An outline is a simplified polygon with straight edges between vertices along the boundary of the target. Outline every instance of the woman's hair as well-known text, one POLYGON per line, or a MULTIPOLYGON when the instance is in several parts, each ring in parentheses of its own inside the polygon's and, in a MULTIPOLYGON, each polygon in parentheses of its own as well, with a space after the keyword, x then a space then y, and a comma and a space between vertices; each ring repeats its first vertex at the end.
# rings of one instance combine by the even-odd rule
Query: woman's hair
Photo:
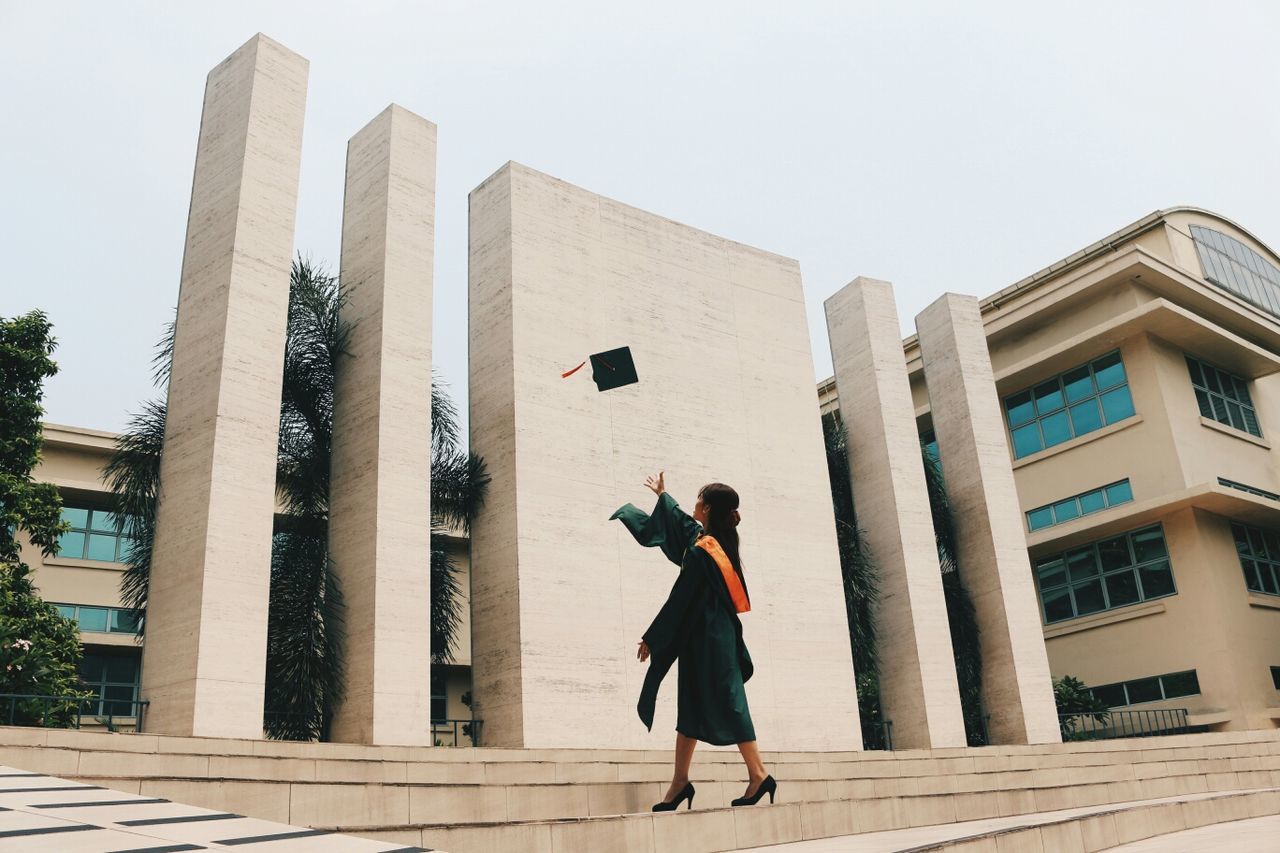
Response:
POLYGON ((745 583, 739 551, 739 536, 736 529, 738 521, 739 494, 731 487, 722 483, 711 483, 703 486, 698 495, 707 507, 707 522, 704 532, 715 538, 730 560, 745 587, 745 583))

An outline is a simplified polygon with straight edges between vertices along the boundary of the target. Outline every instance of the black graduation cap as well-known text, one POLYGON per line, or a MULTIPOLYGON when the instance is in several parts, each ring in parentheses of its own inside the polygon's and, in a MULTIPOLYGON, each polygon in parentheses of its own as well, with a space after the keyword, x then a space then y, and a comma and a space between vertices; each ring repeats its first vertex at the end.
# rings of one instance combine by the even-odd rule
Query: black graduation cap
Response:
MULTIPOLYGON (((589 356, 592 367, 592 377, 599 391, 605 391, 639 382, 634 362, 629 347, 622 347, 589 356)), ((564 379, 573 374, 587 363, 584 362, 562 375, 564 379)))

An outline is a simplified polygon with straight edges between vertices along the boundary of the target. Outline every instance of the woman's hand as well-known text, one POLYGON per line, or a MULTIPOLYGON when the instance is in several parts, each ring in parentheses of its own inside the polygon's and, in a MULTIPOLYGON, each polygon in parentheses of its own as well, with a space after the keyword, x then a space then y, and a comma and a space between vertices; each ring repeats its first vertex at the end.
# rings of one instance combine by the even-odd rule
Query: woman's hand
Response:
POLYGON ((646 480, 645 485, 652 490, 655 494, 660 496, 665 490, 664 477, 664 471, 659 473, 656 477, 650 475, 646 480))
POLYGON ((642 662, 647 660, 650 655, 650 651, 645 641, 640 640, 637 655, 637 659, 642 662))

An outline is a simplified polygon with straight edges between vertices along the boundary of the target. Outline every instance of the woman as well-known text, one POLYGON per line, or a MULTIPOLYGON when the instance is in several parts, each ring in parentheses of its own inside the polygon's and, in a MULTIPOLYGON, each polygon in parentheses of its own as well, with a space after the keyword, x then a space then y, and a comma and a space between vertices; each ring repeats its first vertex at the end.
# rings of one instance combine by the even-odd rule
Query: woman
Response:
POLYGON ((665 490, 663 471, 645 483, 659 498, 651 516, 627 503, 610 518, 621 520, 641 545, 661 548, 667 558, 682 567, 667 600, 640 641, 637 656, 641 662, 652 658, 637 708, 641 720, 651 729, 658 687, 674 661, 679 660, 677 731, 673 780, 663 801, 653 806, 653 811, 671 811, 687 799, 691 809, 695 789, 688 777, 692 756, 698 740, 717 745, 737 744, 750 777, 744 796, 731 801, 733 806, 756 804, 766 792, 772 802, 778 786, 760 759, 744 688, 754 669, 742 637, 742 626, 738 614, 750 609, 738 548, 739 497, 731 487, 720 483, 708 484, 699 492, 692 519, 665 490))

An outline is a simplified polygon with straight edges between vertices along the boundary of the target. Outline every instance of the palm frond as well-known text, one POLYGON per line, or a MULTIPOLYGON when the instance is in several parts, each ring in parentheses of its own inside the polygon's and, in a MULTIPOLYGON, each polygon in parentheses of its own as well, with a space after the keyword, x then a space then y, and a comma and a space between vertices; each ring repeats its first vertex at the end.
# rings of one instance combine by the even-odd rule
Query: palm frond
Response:
POLYGON ((459 634, 462 625, 461 600, 462 589, 458 577, 459 569, 449 552, 449 541, 446 528, 433 525, 430 538, 431 626, 431 641, 432 663, 438 664, 451 662, 456 654, 459 634))

